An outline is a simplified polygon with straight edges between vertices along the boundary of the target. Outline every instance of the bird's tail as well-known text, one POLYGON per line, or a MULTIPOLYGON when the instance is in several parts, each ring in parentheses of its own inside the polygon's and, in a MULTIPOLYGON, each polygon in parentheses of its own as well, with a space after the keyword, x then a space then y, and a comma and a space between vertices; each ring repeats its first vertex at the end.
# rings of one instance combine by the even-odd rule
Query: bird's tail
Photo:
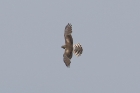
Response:
POLYGON ((73 47, 73 53, 78 57, 82 54, 83 50, 83 49, 80 43, 76 43, 78 44, 74 44, 73 47))

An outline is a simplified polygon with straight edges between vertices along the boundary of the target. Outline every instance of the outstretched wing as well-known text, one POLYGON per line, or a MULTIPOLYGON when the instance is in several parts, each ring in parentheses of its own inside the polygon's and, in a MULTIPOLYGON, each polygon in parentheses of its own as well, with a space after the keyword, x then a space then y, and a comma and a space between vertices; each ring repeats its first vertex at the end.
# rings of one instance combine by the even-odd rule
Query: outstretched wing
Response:
POLYGON ((73 52, 72 54, 73 50, 73 39, 71 35, 72 31, 72 25, 68 23, 65 28, 64 34, 65 42, 65 51, 63 55, 63 59, 65 64, 66 64, 67 67, 71 67, 70 66, 71 61, 70 60, 72 57, 73 52))
POLYGON ((67 56, 65 52, 63 55, 63 60, 66 66, 69 67, 70 67, 71 60, 70 62, 70 60, 67 56))
POLYGON ((64 51, 63 58, 64 62, 68 68, 69 66, 70 68, 70 65, 71 61, 70 61, 72 57, 73 54, 71 48, 65 48, 65 53, 64 51))
POLYGON ((71 35, 72 31, 72 25, 68 23, 65 28, 64 32, 64 36, 66 45, 70 45, 68 46, 72 45, 73 47, 73 39, 71 35))
POLYGON ((82 54, 83 50, 83 49, 80 43, 76 43, 78 44, 73 45, 73 53, 78 57, 82 54))

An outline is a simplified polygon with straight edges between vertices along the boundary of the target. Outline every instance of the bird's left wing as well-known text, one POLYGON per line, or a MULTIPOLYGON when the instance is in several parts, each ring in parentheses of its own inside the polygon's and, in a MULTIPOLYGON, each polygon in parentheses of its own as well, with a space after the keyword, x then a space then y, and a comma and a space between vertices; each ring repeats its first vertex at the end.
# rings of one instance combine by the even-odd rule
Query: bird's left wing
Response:
POLYGON ((64 36, 71 35, 72 31, 72 25, 68 23, 65 28, 64 35, 64 36))
POLYGON ((73 39, 71 34, 72 32, 72 25, 68 23, 65 28, 64 33, 65 43, 68 45, 73 45, 73 39))

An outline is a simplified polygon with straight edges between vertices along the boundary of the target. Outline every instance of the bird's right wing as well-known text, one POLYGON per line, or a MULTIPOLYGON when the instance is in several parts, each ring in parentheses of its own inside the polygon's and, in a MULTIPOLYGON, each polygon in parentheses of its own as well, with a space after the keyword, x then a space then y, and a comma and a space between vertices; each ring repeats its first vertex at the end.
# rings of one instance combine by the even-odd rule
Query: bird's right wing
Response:
POLYGON ((65 52, 63 55, 63 60, 66 66, 69 67, 70 67, 71 60, 70 62, 70 60, 67 56, 65 52))

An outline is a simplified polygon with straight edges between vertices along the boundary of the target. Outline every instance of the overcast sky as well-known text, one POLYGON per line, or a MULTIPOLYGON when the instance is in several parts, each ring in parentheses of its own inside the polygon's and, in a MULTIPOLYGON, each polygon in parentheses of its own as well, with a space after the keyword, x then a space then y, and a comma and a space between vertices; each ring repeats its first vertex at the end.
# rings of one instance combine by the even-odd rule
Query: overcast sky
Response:
POLYGON ((0 93, 140 93, 140 0, 0 0, 0 93), (63 61, 63 56, 64 50, 60 47, 65 43, 64 38, 64 29, 67 23, 72 23, 73 31, 72 35, 75 43, 81 43, 84 50, 82 55, 78 58, 74 56, 71 61, 72 62, 70 68, 66 67, 63 61))

